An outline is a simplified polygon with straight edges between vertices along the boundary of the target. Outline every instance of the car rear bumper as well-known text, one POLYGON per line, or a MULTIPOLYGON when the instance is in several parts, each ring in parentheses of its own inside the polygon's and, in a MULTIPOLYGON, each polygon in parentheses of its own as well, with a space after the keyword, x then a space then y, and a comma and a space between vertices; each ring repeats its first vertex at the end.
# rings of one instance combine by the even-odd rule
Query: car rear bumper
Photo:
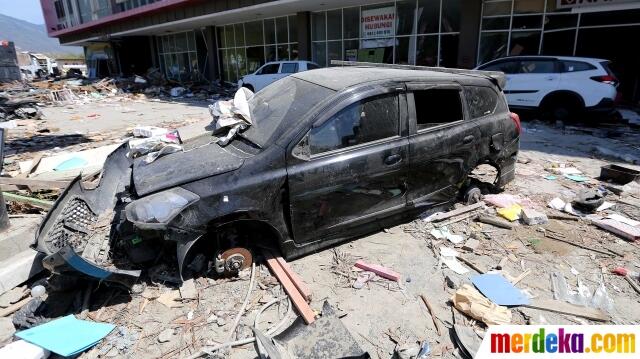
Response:
POLYGON ((585 112, 589 114, 595 114, 604 115, 612 113, 615 109, 615 101, 610 98, 603 98, 600 102, 593 106, 587 107, 585 108, 585 112))

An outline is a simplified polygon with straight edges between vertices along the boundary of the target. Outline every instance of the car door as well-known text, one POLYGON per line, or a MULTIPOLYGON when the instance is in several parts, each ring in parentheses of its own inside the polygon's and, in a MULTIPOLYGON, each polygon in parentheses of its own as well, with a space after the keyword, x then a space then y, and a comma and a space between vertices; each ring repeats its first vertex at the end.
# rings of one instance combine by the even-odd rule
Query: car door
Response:
POLYGON ((258 70, 254 76, 253 84, 254 86, 254 91, 256 92, 267 86, 271 83, 279 79, 278 74, 280 67, 280 63, 268 63, 258 70))
POLYGON ((545 95, 555 90, 559 87, 560 78, 559 74, 558 63, 553 59, 526 58, 519 61, 517 73, 512 75, 508 75, 508 85, 504 92, 507 96, 508 100, 510 106, 516 106, 535 107, 539 106, 542 99, 545 95))
POLYGON ((299 72, 299 63, 295 62, 285 62, 281 65, 277 78, 280 79, 295 73, 299 72))
POLYGON ((481 139, 481 133, 475 122, 468 119, 466 108, 463 104, 464 95, 461 86, 457 84, 438 84, 412 83, 407 85, 407 96, 409 108, 409 176, 407 201, 410 206, 426 208, 450 201, 457 196, 461 183, 472 166, 477 162, 478 152, 478 145, 481 139))
POLYGON ((408 150, 406 97, 399 89, 385 89, 384 93, 374 92, 344 101, 328 114, 324 115, 289 152, 288 165, 288 181, 291 222, 295 243, 300 244, 323 240, 344 239, 364 232, 376 226, 376 220, 403 211, 406 205, 406 191, 408 150))

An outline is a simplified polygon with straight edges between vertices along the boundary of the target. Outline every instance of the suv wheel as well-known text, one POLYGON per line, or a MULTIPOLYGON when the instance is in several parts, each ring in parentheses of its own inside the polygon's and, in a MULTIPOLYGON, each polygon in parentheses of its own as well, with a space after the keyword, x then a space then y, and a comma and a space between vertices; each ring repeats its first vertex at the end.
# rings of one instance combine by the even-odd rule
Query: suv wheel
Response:
POLYGON ((543 100, 541 107, 541 112, 540 116, 543 121, 553 122, 557 121, 568 122, 579 120, 579 117, 582 111, 582 105, 579 100, 571 96, 558 96, 543 100))
POLYGON ((253 92, 255 92, 254 89, 255 88, 251 85, 246 84, 241 87, 243 87, 248 89, 253 92))

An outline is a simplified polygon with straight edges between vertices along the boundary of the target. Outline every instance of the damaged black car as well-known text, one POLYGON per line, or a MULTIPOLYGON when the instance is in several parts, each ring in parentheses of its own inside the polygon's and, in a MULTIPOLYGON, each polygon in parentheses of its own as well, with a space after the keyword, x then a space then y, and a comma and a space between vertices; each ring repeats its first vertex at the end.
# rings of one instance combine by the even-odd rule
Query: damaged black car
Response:
POLYGON ((61 195, 37 231, 37 249, 45 254, 43 265, 56 274, 80 274, 103 281, 131 285, 145 268, 168 256, 176 257, 178 277, 185 279, 208 263, 217 274, 233 273, 252 264, 252 248, 263 246, 278 248, 288 260, 415 218, 418 214, 451 206, 457 199, 474 189, 468 175, 480 165, 487 164, 498 170, 493 186, 501 187, 513 180, 521 126, 517 115, 510 113, 503 94, 504 74, 477 71, 366 66, 351 66, 322 69, 295 74, 274 83, 247 99, 251 121, 226 142, 211 131, 184 143, 179 151, 158 158, 151 162, 131 157, 126 143, 109 155, 99 178, 90 183, 79 177, 61 195))

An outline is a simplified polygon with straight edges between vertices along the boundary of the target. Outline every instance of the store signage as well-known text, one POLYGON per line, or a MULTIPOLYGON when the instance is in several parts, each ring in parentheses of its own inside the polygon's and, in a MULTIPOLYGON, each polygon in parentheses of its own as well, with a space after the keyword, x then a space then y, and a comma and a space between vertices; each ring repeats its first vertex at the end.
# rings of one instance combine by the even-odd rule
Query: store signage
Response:
POLYGON ((395 33, 395 7, 391 6, 382 8, 363 10, 361 20, 361 28, 362 38, 367 39, 386 37, 392 37, 395 33))
POLYGON ((557 8, 570 8, 581 7, 594 6, 615 4, 619 4, 626 3, 635 2, 638 0, 557 0, 557 8))

